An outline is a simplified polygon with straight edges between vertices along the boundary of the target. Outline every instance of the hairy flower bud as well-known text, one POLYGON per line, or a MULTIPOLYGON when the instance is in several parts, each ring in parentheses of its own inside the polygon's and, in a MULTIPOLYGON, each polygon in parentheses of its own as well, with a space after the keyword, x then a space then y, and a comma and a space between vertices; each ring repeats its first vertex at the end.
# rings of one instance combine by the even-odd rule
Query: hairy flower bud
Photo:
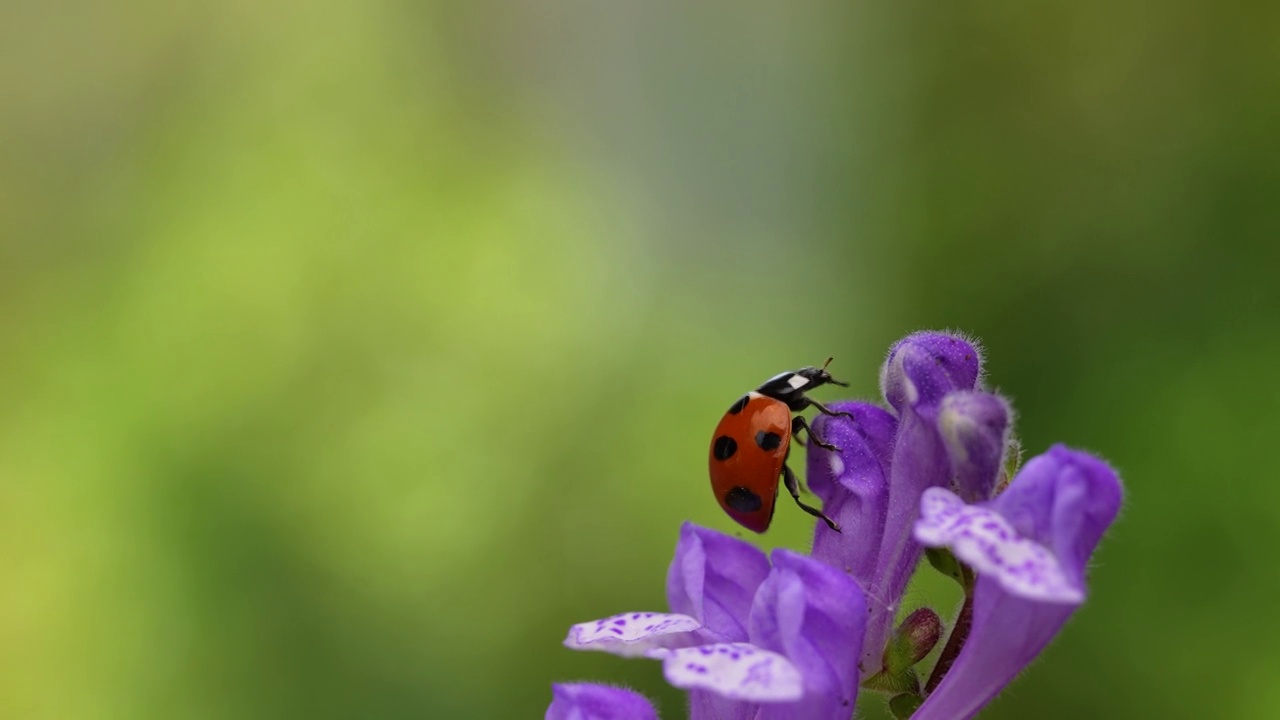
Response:
POLYGON ((941 637, 943 625, 937 613, 929 608, 920 608, 909 615, 897 628, 884 649, 883 662, 885 670, 891 674, 896 675, 912 667, 930 653, 941 637))

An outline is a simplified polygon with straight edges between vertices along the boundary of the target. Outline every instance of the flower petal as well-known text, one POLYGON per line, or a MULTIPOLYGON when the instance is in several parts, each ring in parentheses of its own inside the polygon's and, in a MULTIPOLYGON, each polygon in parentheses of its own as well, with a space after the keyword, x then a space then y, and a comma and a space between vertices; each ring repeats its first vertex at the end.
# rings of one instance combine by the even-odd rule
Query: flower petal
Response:
POLYGON ((672 612, 684 614, 700 620, 706 629, 717 635, 720 640, 743 641, 747 639, 747 619, 754 594, 769 572, 769 564, 765 554, 751 544, 724 534, 686 522, 682 526, 674 557, 668 571, 667 582, 668 603, 672 612))
POLYGON ((758 720, 760 704, 754 702, 730 700, 710 690, 692 689, 688 691, 689 711, 688 720, 758 720))
POLYGON ((819 438, 838 447, 840 452, 830 452, 811 444, 807 454, 807 479, 810 489, 823 500, 824 512, 842 527, 843 533, 833 531, 823 523, 816 523, 812 555, 832 566, 844 570, 865 586, 870 583, 879 549, 887 505, 889 466, 897 423, 895 416, 879 406, 861 402, 842 402, 831 405, 832 409, 853 414, 853 419, 820 415, 813 422, 814 431, 819 438))
POLYGON ((579 684, 553 684, 553 699, 545 714, 545 720, 657 720, 658 716, 652 704, 640 694, 626 689, 594 684, 583 683, 579 684))
MULTIPOLYGON (((1116 517, 1122 501, 1122 490, 1116 474, 1103 461, 1084 453, 1057 446, 1026 464, 1006 490, 986 507, 998 513, 1017 534, 1051 550, 1067 583, 1084 594, 1084 569, 1100 538, 1116 517)), ((953 666, 915 714, 912 720, 949 720, 972 717, 1044 649, 1075 610, 1076 604, 1040 601, 1009 592, 998 575, 980 575, 974 591, 973 622, 970 634, 953 666)))
POLYGON ((991 499, 1003 464, 1008 441, 1011 412, 1006 401, 994 394, 978 391, 956 391, 944 396, 938 414, 938 424, 952 467, 955 484, 960 495, 968 502, 978 502, 991 499))
POLYGON ((831 410, 850 413, 853 417, 818 415, 812 421, 814 434, 820 439, 839 448, 839 453, 832 453, 814 445, 809 446, 810 461, 807 481, 811 491, 826 503, 832 501, 839 484, 845 485, 844 490, 855 492, 860 489, 859 469, 885 473, 891 460, 897 421, 894 415, 879 405, 860 401, 839 401, 830 404, 831 410))
MULTIPOLYGON (((805 697, 787 717, 844 720, 850 716, 857 695, 862 638, 867 607, 862 592, 853 577, 824 563, 788 550, 779 549, 772 552, 773 571, 758 592, 751 612, 750 635, 753 642, 763 648, 784 654, 799 670, 804 677, 805 697)), ((772 717, 768 709, 762 709, 762 717, 772 717)))
POLYGON ((1083 590, 1070 582, 1058 561, 1048 549, 1031 540, 1021 537, 1003 517, 991 509, 966 505, 962 499, 944 488, 932 488, 923 493, 921 519, 915 524, 915 538, 928 547, 950 547, 958 559, 969 565, 982 576, 994 579, 1009 593, 1024 598, 1049 602, 1080 603, 1084 600, 1083 590))
POLYGON ((1122 489, 1115 471, 1099 458, 1056 444, 1048 452, 1027 462, 1005 491, 991 503, 991 507, 1007 519, 1020 534, 1050 548, 1062 564, 1065 573, 1077 585, 1083 588, 1085 567, 1089 556, 1116 516, 1122 503, 1122 489))
POLYGON ((686 615, 645 612, 632 612, 618 615, 591 622, 577 624, 571 627, 564 643, 568 648, 580 650, 597 650, 628 657, 651 655, 655 649, 685 647, 705 641, 705 637, 698 632, 703 627, 699 621, 686 615))
POLYGON ((765 650, 748 643, 722 643, 674 650, 664 656, 664 674, 671 685, 685 689, 706 689, 731 700, 766 703, 795 701, 804 694, 804 685, 799 671, 785 656, 765 650))

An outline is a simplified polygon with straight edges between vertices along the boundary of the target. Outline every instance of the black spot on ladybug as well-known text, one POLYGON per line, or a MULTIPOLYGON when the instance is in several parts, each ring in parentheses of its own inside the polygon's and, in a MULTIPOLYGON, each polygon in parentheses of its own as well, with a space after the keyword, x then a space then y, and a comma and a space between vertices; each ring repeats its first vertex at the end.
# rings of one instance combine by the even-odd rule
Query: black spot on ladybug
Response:
POLYGON ((748 395, 744 395, 729 408, 728 413, 734 415, 739 414, 746 406, 750 399, 748 395))
POLYGON ((777 449, 781 443, 781 436, 776 433, 762 430, 758 432, 755 437, 756 444, 763 450, 770 451, 777 449))
POLYGON ((713 448, 714 457, 718 460, 723 461, 727 460, 735 454, 737 450, 737 444, 734 439, 726 435, 722 435, 715 440, 713 448))
POLYGON ((759 510, 762 506, 762 501, 761 497, 743 486, 734 486, 724 497, 724 501, 727 506, 732 509, 741 512, 754 512, 759 510))

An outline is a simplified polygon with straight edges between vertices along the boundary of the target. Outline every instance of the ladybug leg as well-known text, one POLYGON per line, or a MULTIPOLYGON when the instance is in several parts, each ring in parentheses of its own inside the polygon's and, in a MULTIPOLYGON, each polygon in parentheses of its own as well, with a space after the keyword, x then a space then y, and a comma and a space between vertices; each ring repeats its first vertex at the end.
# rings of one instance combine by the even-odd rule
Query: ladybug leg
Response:
POLYGON ((792 420, 792 434, 796 441, 803 445, 799 435, 801 430, 807 432, 810 439, 817 446, 832 452, 840 452, 840 448, 832 444, 825 442, 816 435, 803 416, 795 416, 792 420))
POLYGON ((853 415, 851 413, 844 411, 834 411, 828 408, 820 402, 806 396, 805 399, 808 405, 813 407, 823 414, 834 417, 839 416, 845 417, 853 419, 853 415))
POLYGON ((805 446, 805 441, 800 435, 800 431, 803 429, 809 432, 811 438, 813 433, 808 427, 804 420, 803 416, 794 416, 791 421, 791 435, 795 443, 803 447, 805 446))
POLYGON ((783 474, 784 482, 789 492, 798 506, 806 512, 822 520, 834 531, 840 532, 840 526, 825 515, 819 510, 804 503, 800 498, 798 487, 798 480, 790 467, 785 464, 783 466, 783 474))

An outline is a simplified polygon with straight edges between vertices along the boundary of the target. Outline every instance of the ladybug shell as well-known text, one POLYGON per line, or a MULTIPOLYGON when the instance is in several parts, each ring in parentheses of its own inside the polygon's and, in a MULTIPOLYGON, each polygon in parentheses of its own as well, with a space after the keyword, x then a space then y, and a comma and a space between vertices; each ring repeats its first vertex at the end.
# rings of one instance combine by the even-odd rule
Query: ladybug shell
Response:
POLYGON ((752 391, 736 402, 722 418, 713 435, 709 457, 709 467, 712 489, 723 510, 738 523, 755 532, 762 533, 769 527, 773 515, 780 478, 789 448, 792 413, 785 403, 752 391))

